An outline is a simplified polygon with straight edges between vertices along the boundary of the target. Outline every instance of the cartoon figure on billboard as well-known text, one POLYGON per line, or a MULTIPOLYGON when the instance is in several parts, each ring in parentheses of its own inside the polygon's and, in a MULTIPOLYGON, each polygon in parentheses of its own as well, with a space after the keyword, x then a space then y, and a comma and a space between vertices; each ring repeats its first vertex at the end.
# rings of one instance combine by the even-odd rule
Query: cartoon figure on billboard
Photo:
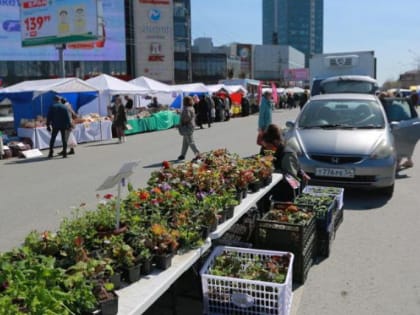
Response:
POLYGON ((74 12, 74 32, 77 34, 85 33, 86 31, 86 19, 84 6, 76 6, 74 12))
POLYGON ((61 35, 65 35, 69 34, 70 30, 69 19, 69 15, 68 10, 63 8, 58 11, 58 17, 59 15, 58 22, 58 34, 61 35))

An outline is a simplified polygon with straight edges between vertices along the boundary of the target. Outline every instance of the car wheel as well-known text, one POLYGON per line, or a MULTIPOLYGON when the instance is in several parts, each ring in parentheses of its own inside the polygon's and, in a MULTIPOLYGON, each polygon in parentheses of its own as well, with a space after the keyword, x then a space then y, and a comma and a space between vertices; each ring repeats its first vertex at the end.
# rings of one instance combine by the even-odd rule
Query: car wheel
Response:
POLYGON ((393 185, 383 188, 380 189, 380 193, 384 196, 389 199, 392 198, 394 190, 394 183, 393 185))

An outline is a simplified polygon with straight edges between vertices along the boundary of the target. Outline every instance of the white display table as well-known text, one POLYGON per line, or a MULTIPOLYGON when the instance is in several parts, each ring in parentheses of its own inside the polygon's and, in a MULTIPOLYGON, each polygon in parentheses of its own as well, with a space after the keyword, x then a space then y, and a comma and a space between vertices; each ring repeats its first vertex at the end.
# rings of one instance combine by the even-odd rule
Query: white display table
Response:
POLYGON ((247 197, 242 200, 241 204, 235 207, 234 216, 217 227, 216 231, 212 232, 209 236, 204 245, 197 249, 189 251, 181 255, 175 255, 172 261, 172 266, 164 271, 157 270, 150 275, 142 277, 138 282, 134 283, 129 286, 117 291, 119 298, 119 315, 136 315, 144 312, 186 271, 211 247, 211 239, 216 239, 220 237, 231 227, 253 206, 270 191, 272 187, 278 183, 282 178, 282 174, 273 174, 273 180, 271 184, 261 189, 255 193, 248 193, 247 197))
MULTIPOLYGON (((88 123, 76 124, 74 129, 72 131, 76 139, 77 143, 97 141, 112 140, 112 121, 99 121, 88 123)), ((33 143, 33 148, 44 149, 49 148, 49 142, 51 137, 51 133, 47 131, 46 127, 40 127, 36 128, 18 128, 18 136, 23 137, 30 138, 33 143)), ((55 146, 62 146, 61 136, 59 132, 56 139, 55 146)))

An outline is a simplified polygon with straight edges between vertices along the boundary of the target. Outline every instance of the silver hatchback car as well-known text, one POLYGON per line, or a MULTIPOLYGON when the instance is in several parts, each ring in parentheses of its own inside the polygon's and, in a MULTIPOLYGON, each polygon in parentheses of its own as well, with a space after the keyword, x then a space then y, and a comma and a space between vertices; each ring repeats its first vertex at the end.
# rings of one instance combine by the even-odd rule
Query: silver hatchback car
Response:
POLYGON ((394 139, 383 107, 376 95, 353 94, 325 94, 311 97, 299 114, 295 122, 287 122, 286 137, 289 145, 297 151, 302 168, 311 178, 311 183, 315 184, 345 187, 373 188, 380 189, 383 194, 390 198, 393 193, 397 160, 394 145, 394 139))

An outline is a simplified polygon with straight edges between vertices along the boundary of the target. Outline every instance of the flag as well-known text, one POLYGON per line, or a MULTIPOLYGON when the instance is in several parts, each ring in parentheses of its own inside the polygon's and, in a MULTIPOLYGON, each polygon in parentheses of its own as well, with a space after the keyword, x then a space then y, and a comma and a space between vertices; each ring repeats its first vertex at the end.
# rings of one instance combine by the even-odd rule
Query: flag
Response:
POLYGON ((274 82, 271 82, 272 92, 272 99, 275 105, 276 104, 278 103, 278 101, 277 88, 274 82))
POLYGON ((259 81, 259 83, 257 93, 257 104, 259 105, 261 101, 262 93, 262 81, 259 81))

